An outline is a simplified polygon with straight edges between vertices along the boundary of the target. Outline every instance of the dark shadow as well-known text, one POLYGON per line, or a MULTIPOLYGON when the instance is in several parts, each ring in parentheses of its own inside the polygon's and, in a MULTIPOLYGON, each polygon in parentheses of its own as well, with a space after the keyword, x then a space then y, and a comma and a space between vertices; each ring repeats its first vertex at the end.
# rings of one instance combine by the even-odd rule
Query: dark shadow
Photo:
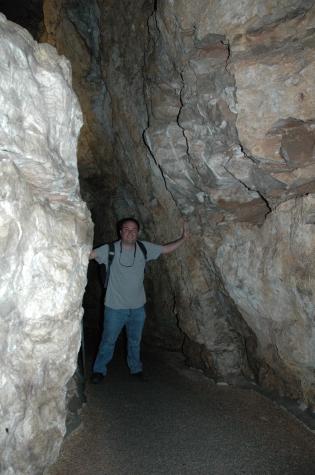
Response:
POLYGON ((0 6, 0 10, 7 18, 9 20, 20 25, 28 30, 35 39, 39 39, 44 29, 43 0, 1 0, 0 6))

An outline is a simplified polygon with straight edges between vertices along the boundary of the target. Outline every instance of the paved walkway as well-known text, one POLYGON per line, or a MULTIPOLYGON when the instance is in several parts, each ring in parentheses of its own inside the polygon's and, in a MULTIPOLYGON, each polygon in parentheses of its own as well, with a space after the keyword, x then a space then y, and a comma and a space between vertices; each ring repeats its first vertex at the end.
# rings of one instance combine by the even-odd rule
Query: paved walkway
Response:
POLYGON ((139 382, 131 379, 125 366, 117 357, 111 367, 106 381, 100 385, 87 385, 88 402, 82 413, 83 425, 66 439, 58 462, 49 470, 48 475, 263 475, 315 475, 315 435, 283 410, 257 393, 249 390, 215 385, 205 378, 197 371, 185 369, 183 364, 177 359, 176 364, 180 369, 174 367, 174 355, 165 353, 162 359, 148 354, 145 359, 149 382, 139 382), (170 366, 167 360, 172 361, 170 366))

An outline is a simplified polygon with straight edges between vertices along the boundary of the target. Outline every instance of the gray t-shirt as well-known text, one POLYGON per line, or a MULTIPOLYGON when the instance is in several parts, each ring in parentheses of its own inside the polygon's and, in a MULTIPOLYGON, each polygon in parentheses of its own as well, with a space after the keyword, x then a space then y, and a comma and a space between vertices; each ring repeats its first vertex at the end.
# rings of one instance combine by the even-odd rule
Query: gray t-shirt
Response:
MULTIPOLYGON (((146 262, 143 253, 138 244, 135 249, 127 250, 123 249, 120 240, 114 243, 115 249, 115 254, 111 264, 109 280, 105 298, 105 305, 115 309, 121 309, 138 308, 144 305, 146 301, 143 282, 144 278, 144 270, 146 262)), ((144 241, 142 241, 147 251, 147 261, 158 259, 162 251, 162 246, 144 241)), ((95 260, 100 264, 108 265, 108 259, 109 245, 107 244, 95 249, 96 255, 95 260)))

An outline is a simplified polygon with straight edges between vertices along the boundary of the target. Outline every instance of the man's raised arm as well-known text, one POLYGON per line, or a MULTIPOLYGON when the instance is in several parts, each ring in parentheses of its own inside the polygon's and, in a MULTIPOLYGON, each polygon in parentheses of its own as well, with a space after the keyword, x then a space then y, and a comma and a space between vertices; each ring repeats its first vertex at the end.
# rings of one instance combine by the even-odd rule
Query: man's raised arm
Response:
POLYGON ((189 236, 188 231, 187 223, 185 222, 184 221, 182 234, 180 238, 172 242, 166 244, 162 246, 162 254, 167 254, 172 252, 176 250, 188 237, 189 236))

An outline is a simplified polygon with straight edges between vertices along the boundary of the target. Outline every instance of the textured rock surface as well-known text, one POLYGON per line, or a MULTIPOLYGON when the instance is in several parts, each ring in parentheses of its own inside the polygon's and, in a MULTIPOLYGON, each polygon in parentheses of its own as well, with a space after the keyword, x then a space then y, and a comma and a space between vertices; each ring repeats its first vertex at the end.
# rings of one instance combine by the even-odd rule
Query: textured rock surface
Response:
MULTIPOLYGON (((262 359, 266 360, 270 367, 276 369, 282 392, 297 398, 303 393, 311 402, 314 397, 315 332, 314 325, 314 291, 315 273, 312 259, 315 245, 314 228, 315 198, 313 194, 309 196, 288 201, 282 204, 269 215, 261 228, 254 227, 250 228, 238 224, 230 228, 218 251, 216 262, 227 290, 247 322, 257 335, 258 345, 258 353, 262 359)), ((265 369, 263 366, 260 370, 260 380, 266 378, 265 369)), ((266 385, 273 387, 275 382, 266 380, 266 385)))
POLYGON ((313 337, 314 313, 313 272, 309 263, 314 253, 312 208, 315 186, 314 147, 314 36, 315 8, 312 0, 197 1, 175 0, 153 1, 109 0, 98 8, 92 1, 88 7, 82 2, 45 0, 47 38, 72 60, 76 77, 74 85, 81 99, 86 121, 79 154, 85 191, 97 222, 97 239, 113 239, 113 218, 128 214, 139 215, 148 239, 165 242, 179 235, 181 215, 189 221, 192 237, 186 246, 154 267, 150 280, 151 333, 155 340, 183 350, 191 362, 200 366, 220 380, 236 381, 243 375, 311 404, 315 402, 313 337), (49 14, 53 6, 58 15, 49 14), (96 204, 101 195, 102 204, 96 204))
POLYGON ((36 43, 26 30, 10 22, 0 15, 0 45, 1 67, 0 94, 0 249, 1 257, 0 304, 0 416, 1 422, 0 445, 0 473, 7 475, 41 474, 45 466, 56 458, 65 432, 65 412, 66 385, 76 368, 76 360, 80 342, 80 321, 82 314, 81 302, 86 282, 86 270, 92 235, 89 213, 79 194, 76 154, 77 141, 82 119, 78 101, 71 88, 71 73, 68 61, 58 55, 53 47, 36 43))

